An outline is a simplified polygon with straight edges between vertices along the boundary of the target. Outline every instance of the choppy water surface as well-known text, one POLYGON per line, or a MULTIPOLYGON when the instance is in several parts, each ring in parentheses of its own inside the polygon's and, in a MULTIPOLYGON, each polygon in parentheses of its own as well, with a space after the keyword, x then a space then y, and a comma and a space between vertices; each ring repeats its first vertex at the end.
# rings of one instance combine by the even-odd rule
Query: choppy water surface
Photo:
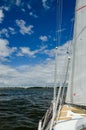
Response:
POLYGON ((49 106, 52 98, 53 90, 54 89, 48 88, 44 88, 46 89, 41 88, 37 89, 38 88, 30 88, 28 89, 1 89, 0 92, 0 130, 37 130, 38 123, 39 119, 41 119, 46 110, 49 106))

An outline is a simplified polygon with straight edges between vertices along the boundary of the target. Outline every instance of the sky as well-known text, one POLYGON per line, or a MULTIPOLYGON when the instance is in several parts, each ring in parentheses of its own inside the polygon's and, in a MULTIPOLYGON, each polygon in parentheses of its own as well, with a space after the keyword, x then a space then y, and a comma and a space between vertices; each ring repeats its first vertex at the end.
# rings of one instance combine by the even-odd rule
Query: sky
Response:
MULTIPOLYGON (((64 58, 69 43, 71 42, 73 33, 72 33, 74 13, 75 4, 75 0, 70 0, 72 1, 66 0, 62 0, 62 18, 61 29, 59 26, 59 21, 61 18, 59 12, 59 3, 55 0, 0 0, 0 87, 24 87, 45 86, 52 86, 53 80, 54 82, 55 51, 55 47, 59 45, 58 53, 59 57, 58 59, 62 58, 61 59, 58 66, 62 67, 63 66, 64 58), (60 32, 61 36, 59 44, 58 42, 58 37, 57 37, 60 32)), ((58 73, 62 73, 62 70, 61 72, 58 73)))

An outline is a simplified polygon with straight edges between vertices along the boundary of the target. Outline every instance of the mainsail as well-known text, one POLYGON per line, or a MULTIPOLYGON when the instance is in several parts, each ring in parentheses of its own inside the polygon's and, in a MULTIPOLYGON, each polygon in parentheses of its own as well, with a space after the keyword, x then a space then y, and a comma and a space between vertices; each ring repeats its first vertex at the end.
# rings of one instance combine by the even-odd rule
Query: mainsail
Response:
POLYGON ((67 92, 66 103, 74 104, 77 105, 86 106, 86 0, 76 0, 75 18, 74 30, 73 45, 73 54, 71 59, 72 61, 71 69, 71 73, 70 75, 68 88, 67 92))

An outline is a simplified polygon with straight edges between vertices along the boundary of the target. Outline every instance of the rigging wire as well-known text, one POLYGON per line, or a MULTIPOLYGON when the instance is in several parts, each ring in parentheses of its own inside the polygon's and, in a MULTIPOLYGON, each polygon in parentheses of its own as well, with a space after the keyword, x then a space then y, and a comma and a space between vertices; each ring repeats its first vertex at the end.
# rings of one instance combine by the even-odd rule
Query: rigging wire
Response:
MULTIPOLYGON (((70 57, 72 53, 72 48, 73 44, 72 46, 73 42, 73 39, 71 39, 70 43, 69 43, 67 48, 67 52, 69 55, 70 57)), ((74 27, 74 23, 75 19, 73 17, 71 20, 71 26, 69 38, 72 38, 72 35, 74 27)))
POLYGON ((60 45, 61 39, 61 34, 62 20, 62 16, 63 4, 63 0, 57 0, 57 8, 56 12, 57 10, 56 15, 56 23, 57 21, 56 25, 56 51, 55 62, 56 60, 55 67, 54 80, 54 103, 56 99, 56 93, 57 81, 56 83, 57 79, 56 81, 57 77, 57 59, 58 51, 57 53, 58 49, 57 47, 61 46, 60 45))
MULTIPOLYGON (((58 51, 57 47, 61 46, 60 45, 61 39, 61 34, 62 20, 62 12, 63 4, 63 0, 57 0, 57 7, 58 11, 57 9, 56 20, 57 23, 56 24, 56 57, 55 69, 54 82, 54 91, 53 104, 53 113, 51 121, 50 129, 48 130, 52 130, 52 127, 54 123, 54 121, 56 114, 56 105, 57 104, 56 100, 57 102, 56 97, 56 90, 57 84, 56 80, 57 76, 57 57, 58 53, 57 52, 58 51)), ((60 91, 61 88, 59 88, 59 92, 58 93, 60 93, 61 89, 60 91)), ((61 98, 59 96, 61 95, 59 94, 58 97, 61 98)), ((58 102, 59 104, 59 100, 58 98, 58 102)))
MULTIPOLYGON (((59 21, 58 19, 58 25, 57 30, 58 28, 57 33, 57 39, 58 37, 57 41, 57 45, 60 46, 61 44, 61 36, 62 22, 62 18, 63 4, 63 0, 59 1, 60 0, 57 0, 58 4, 58 9, 59 9, 58 13, 58 17, 59 21)), ((65 58, 67 58, 65 62, 67 62, 65 64, 67 65, 65 67, 67 68, 66 71, 64 67, 64 75, 63 86, 64 88, 67 80, 69 70, 70 58, 71 53, 72 39, 70 44, 68 44, 67 51, 67 55, 66 53, 67 57, 65 58)), ((57 100, 56 101, 57 104, 58 103, 57 105, 56 103, 56 107, 57 110, 58 105, 60 103, 58 110, 58 111, 56 110, 58 115, 59 116, 59 110, 61 109, 61 105, 62 105, 64 99, 63 99, 65 91, 65 88, 62 89, 62 85, 59 86, 58 94, 60 95, 57 95, 57 100)), ((73 20, 72 23, 70 34, 70 38, 73 31, 73 20)), ((61 80, 61 77, 60 78, 61 80)))
MULTIPOLYGON (((72 54, 72 39, 70 43, 68 43, 68 45, 67 45, 67 52, 66 52, 67 54, 66 55, 68 56, 66 57, 66 65, 65 65, 65 68, 64 68, 65 70, 64 70, 65 76, 64 76, 64 81, 63 81, 62 99, 61 99, 61 103, 64 103, 64 99, 63 99, 65 94, 65 90, 67 89, 65 88, 66 87, 66 83, 68 79, 67 78, 68 78, 68 73, 69 73, 69 65, 70 65, 71 54, 72 54), (65 68, 66 68, 66 69, 65 68)), ((70 34, 69 37, 71 37, 73 31, 73 20, 71 21, 71 30, 70 30, 70 34)))
POLYGON ((58 48, 57 47, 61 46, 60 45, 61 37, 61 32, 62 18, 62 12, 63 4, 63 0, 57 0, 57 4, 56 8, 57 7, 56 14, 56 50, 55 54, 56 52, 55 59, 56 62, 55 65, 54 80, 54 98, 53 96, 54 100, 55 103, 56 97, 56 90, 57 84, 56 80, 57 76, 57 58, 58 52, 57 54, 58 48))
MULTIPOLYGON (((60 47, 59 46, 61 45, 61 33, 62 23, 62 19, 63 5, 63 0, 57 0, 57 8, 56 12, 57 10, 56 15, 56 47, 60 47)), ((56 51, 57 51, 56 54, 56 59, 57 61, 57 56, 59 52, 59 49, 57 48, 56 51)), ((57 69, 57 65, 56 65, 55 70, 56 72, 58 68, 57 69)), ((56 73, 55 77, 56 76, 57 76, 57 72, 56 73)), ((59 77, 56 77, 57 78, 59 79, 59 77)), ((59 62, 59 59, 58 60, 59 62)), ((59 76, 59 73, 58 74, 59 76)))
POLYGON ((63 10, 62 12, 63 8, 63 0, 57 0, 57 8, 56 21, 56 32, 57 36, 56 34, 57 42, 57 46, 60 46, 61 42, 61 35, 62 21, 62 14, 63 10))
MULTIPOLYGON (((55 68, 54 83, 54 93, 53 106, 51 107, 50 108, 45 115, 43 126, 42 128, 44 129, 46 125, 47 120, 47 116, 50 116, 50 112, 52 112, 52 114, 49 124, 50 122, 50 126, 48 126, 48 130, 52 130, 52 128, 54 124, 54 120, 57 115, 58 115, 58 116, 57 120, 59 118, 60 110, 62 106, 63 97, 65 88, 63 90, 62 89, 62 85, 59 86, 58 95, 56 95, 57 81, 56 83, 57 79, 56 80, 57 76, 57 68, 58 70, 57 66, 57 62, 58 50, 59 52, 58 47, 61 46, 61 42, 62 30, 61 31, 62 27, 62 20, 63 4, 63 0, 57 0, 57 8, 56 12, 57 10, 56 15, 56 59, 55 68), (61 96, 62 96, 61 102, 60 101, 61 96), (61 95, 61 91, 62 93, 62 95, 61 95)), ((64 67, 65 71, 63 72, 65 72, 64 81, 63 79, 64 87, 65 87, 65 83, 67 78, 68 73, 69 63, 70 59, 68 59, 69 61, 66 60, 65 63, 66 61, 66 70, 64 67)), ((70 45, 68 44, 67 51, 68 56, 70 53, 70 45)), ((73 28, 73 26, 71 28, 70 35, 71 35, 73 28)), ((71 39, 71 43, 72 45, 72 41, 71 39)), ((73 24, 73 22, 71 23, 73 24)))

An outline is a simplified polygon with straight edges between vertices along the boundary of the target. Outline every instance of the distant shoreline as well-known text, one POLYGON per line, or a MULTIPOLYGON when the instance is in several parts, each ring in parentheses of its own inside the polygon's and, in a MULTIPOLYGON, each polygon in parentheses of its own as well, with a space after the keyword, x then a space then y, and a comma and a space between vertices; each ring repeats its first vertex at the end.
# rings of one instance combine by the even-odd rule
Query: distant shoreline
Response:
POLYGON ((5 90, 8 89, 14 90, 17 89, 15 90, 20 89, 49 89, 47 88, 51 89, 50 88, 52 89, 54 87, 0 87, 0 90, 5 89, 5 90))
MULTIPOLYGON (((17 90, 22 89, 20 90, 25 89, 53 89, 53 87, 0 87, 0 90, 17 90)), ((57 89, 59 88, 58 86, 57 89)), ((67 87, 66 86, 66 88, 67 88, 67 87)))

